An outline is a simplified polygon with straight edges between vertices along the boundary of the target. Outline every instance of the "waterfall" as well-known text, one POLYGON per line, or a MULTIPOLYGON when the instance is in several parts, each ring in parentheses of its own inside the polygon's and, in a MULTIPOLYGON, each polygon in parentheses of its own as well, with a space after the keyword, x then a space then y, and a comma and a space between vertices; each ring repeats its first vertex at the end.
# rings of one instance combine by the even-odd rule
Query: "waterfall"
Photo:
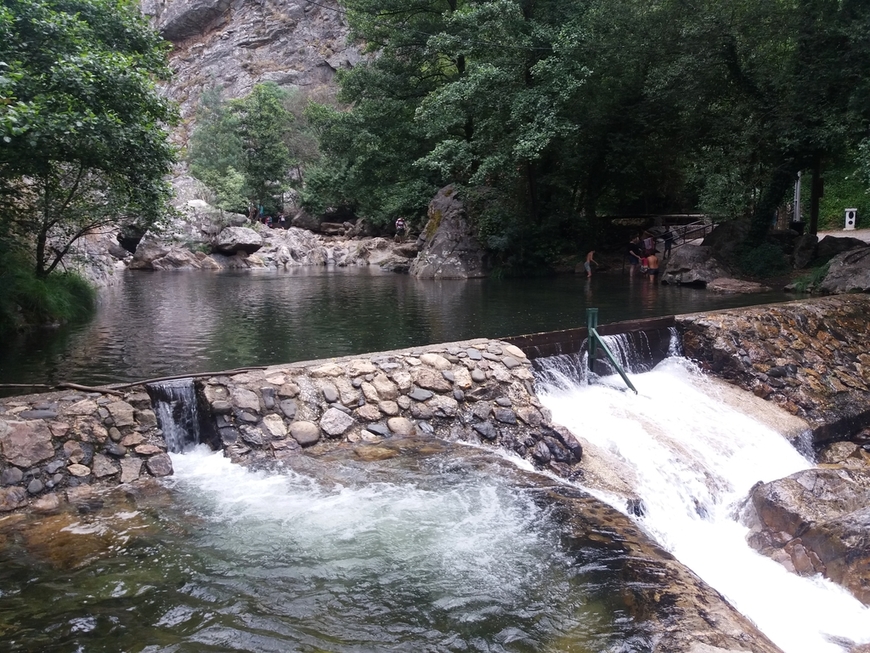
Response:
POLYGON ((598 377, 587 371, 581 355, 571 359, 563 356, 536 361, 538 393, 543 404, 552 411, 554 420, 591 444, 600 465, 626 471, 621 477, 629 479, 642 504, 605 487, 585 488, 634 519, 649 535, 728 599, 787 653, 840 653, 845 650, 838 642, 870 642, 870 611, 844 589, 820 577, 803 578, 788 572, 784 567, 752 550, 746 543, 747 529, 736 520, 737 509, 754 483, 772 481, 814 465, 782 436, 757 415, 732 406, 722 385, 701 375, 687 359, 669 357, 650 371, 631 375, 639 394, 627 393, 619 377, 598 377))
POLYGON ((147 388, 165 441, 170 452, 179 453, 200 443, 200 419, 193 379, 188 378, 148 384, 147 388))
MULTIPOLYGON (((588 341, 584 341, 579 352, 568 354, 561 354, 532 360, 538 384, 545 387, 552 386, 567 389, 575 385, 585 385, 599 378, 601 374, 608 375, 615 374, 616 370, 602 354, 595 359, 595 373, 589 368, 588 341)), ((643 331, 603 336, 603 341, 624 370, 631 373, 645 372, 650 370, 664 357, 661 353, 657 354, 650 342, 649 334, 643 331)), ((679 356, 682 352, 679 336, 675 328, 671 327, 667 329, 667 356, 679 356)))

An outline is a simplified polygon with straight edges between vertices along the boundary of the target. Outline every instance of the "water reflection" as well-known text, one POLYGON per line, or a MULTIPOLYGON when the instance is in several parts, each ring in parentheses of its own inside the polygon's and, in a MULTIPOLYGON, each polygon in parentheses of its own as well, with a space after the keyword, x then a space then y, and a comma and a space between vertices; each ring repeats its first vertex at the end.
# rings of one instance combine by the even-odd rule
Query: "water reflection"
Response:
POLYGON ((496 337, 582 326, 587 306, 599 307, 600 323, 793 299, 783 293, 725 296, 697 289, 650 284, 645 278, 622 275, 573 275, 542 279, 430 281, 368 269, 312 268, 287 271, 228 272, 127 273, 122 284, 105 292, 95 318, 89 324, 12 338, 0 347, 0 383, 56 383, 64 380, 85 383, 123 382, 163 376, 330 357, 478 337, 496 337))

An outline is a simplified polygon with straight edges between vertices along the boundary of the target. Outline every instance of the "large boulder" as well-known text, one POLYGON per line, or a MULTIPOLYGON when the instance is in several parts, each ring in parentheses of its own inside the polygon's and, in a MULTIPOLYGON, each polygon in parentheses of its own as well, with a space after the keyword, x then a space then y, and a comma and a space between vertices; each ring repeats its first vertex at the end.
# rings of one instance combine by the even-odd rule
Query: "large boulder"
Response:
POLYGON ((815 262, 826 262, 841 253, 854 249, 866 247, 867 243, 860 239, 852 237, 835 237, 828 234, 818 242, 815 262))
POLYGON ((729 261, 733 260, 741 253, 744 242, 751 228, 750 221, 741 219, 735 219, 718 224, 703 240, 701 245, 710 248, 720 260, 729 261))
POLYGON ((164 257, 171 248, 170 244, 160 241, 151 234, 147 234, 138 244, 132 260, 129 265, 129 269, 152 269, 152 262, 157 259, 164 257))
POLYGON ((251 254, 259 250, 263 245, 263 239, 257 232, 250 228, 246 227, 226 227, 219 233, 214 242, 212 247, 214 252, 227 255, 231 255, 241 252, 251 254))
POLYGON ((818 237, 814 234, 802 234, 795 240, 793 250, 793 267, 796 269, 802 269, 808 267, 812 261, 816 258, 818 249, 818 237))
POLYGON ((161 257, 152 260, 150 269, 157 270, 197 269, 201 268, 201 262, 194 253, 189 250, 180 247, 174 246, 161 257))
POLYGON ((708 246, 684 245, 674 250, 666 265, 662 280, 664 284, 692 285, 705 287, 714 280, 731 276, 729 271, 714 255, 713 248, 708 246))
POLYGON ((428 221, 418 241, 421 248, 417 258, 411 263, 410 273, 419 278, 442 279, 464 279, 486 277, 488 272, 487 254, 475 235, 467 218, 465 206, 459 197, 454 185, 450 185, 440 190, 429 204, 428 213, 428 221))
POLYGON ((200 269, 201 261, 190 250, 161 241, 149 233, 137 247, 136 252, 128 265, 129 269, 152 270, 200 269))
MULTIPOLYGON (((828 272, 825 277, 819 285, 819 291, 826 294, 837 294, 855 292, 870 292, 870 247, 863 243, 860 249, 852 249, 837 255, 831 260, 828 272)), ((822 242, 828 241, 826 237, 822 242)))
POLYGON ((744 511, 744 517, 751 529, 748 542, 754 548, 778 561, 792 571, 805 576, 821 574, 844 586, 865 604, 870 604, 870 487, 870 466, 837 466, 805 470, 770 483, 759 483, 752 490, 744 511))

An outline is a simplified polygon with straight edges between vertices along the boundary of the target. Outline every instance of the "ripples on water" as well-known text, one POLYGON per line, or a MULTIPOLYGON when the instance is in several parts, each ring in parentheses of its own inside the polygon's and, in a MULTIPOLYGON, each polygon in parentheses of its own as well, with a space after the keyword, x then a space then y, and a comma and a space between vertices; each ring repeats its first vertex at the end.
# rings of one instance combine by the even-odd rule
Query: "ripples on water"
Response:
POLYGON ((601 323, 790 299, 782 293, 727 296, 691 288, 657 285, 618 274, 600 274, 587 281, 581 274, 539 279, 431 281, 369 269, 311 268, 291 271, 126 273, 122 284, 104 291, 96 317, 88 324, 8 339, 0 345, 0 383, 54 383, 65 381, 92 384, 133 381, 170 375, 215 371, 245 366, 277 364, 480 337, 497 337, 584 326, 586 306, 599 307, 601 323))
POLYGON ((272 474, 249 472, 218 455, 201 449, 173 458, 177 474, 170 482, 172 500, 100 524, 74 514, 63 533, 75 540, 76 554, 67 561, 59 551, 32 546, 37 563, 13 544, 0 558, 0 636, 11 651, 373 651, 637 651, 647 649, 642 630, 618 601, 620 579, 609 569, 611 552, 566 549, 558 521, 526 490, 516 488, 491 465, 449 454, 371 463, 309 462, 309 469, 272 474), (88 558, 86 532, 97 533, 110 552, 88 558))

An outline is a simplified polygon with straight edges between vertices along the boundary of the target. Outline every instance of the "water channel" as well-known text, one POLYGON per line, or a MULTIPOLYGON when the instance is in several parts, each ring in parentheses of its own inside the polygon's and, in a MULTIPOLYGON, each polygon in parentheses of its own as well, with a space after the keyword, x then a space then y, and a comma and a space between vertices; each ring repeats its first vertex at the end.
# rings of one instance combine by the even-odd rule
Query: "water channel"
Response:
MULTIPOLYGON (((288 271, 220 272, 127 272, 118 286, 103 291, 97 313, 90 323, 7 338, 0 346, 0 383, 54 383, 66 381, 88 384, 126 382, 172 375, 216 371, 385 350, 478 337, 498 337, 584 326, 585 307, 599 307, 601 323, 796 299, 794 295, 777 292, 748 295, 722 295, 695 288, 649 284, 645 278, 630 278, 627 273, 599 274, 588 281, 582 274, 534 279, 431 281, 369 269, 306 268, 288 271)), ((10 390, 4 394, 22 394, 22 390, 10 390)))
MULTIPOLYGON (((172 457, 176 473, 143 496, 136 489, 95 511, 68 512, 0 524, 0 638, 6 650, 181 652, 192 651, 439 651, 626 653, 656 651, 656 633, 643 608, 627 601, 625 560, 609 533, 594 533, 582 544, 567 533, 563 519, 516 463, 480 449, 431 441, 405 447, 395 457, 363 463, 349 450, 343 456, 299 457, 291 466, 266 472, 243 469, 203 447, 172 457)), ((619 275, 506 281, 426 282, 372 271, 316 269, 290 273, 132 274, 106 295, 92 323, 5 344, 0 361, 3 381, 103 383, 365 352, 481 336, 500 336, 579 326, 587 306, 598 307, 605 322, 792 299, 779 294, 724 296, 688 288, 657 286, 619 275)), ((641 394, 624 393, 617 379, 589 386, 580 379, 559 379, 559 366, 537 379, 539 394, 557 419, 624 464, 647 508, 643 516, 629 515, 641 529, 694 570, 754 622, 786 653, 841 653, 841 642, 870 642, 870 612, 842 589, 819 579, 801 579, 748 549, 733 510, 752 484, 811 466, 783 437, 749 415, 727 408, 688 361, 675 357, 633 378, 641 394)), ((580 483, 567 489, 590 493, 626 513, 626 501, 580 483)))

